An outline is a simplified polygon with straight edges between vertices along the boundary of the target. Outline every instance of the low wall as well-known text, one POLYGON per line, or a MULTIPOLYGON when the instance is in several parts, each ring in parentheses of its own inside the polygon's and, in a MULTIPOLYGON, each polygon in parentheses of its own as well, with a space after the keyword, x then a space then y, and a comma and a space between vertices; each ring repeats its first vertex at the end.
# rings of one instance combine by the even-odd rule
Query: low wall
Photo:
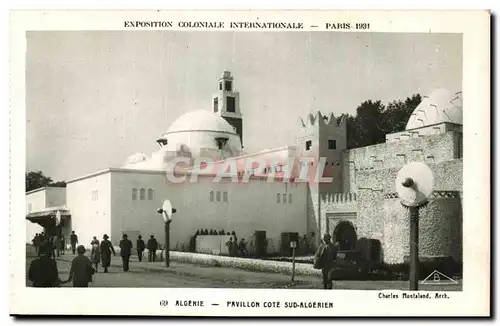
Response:
POLYGON ((227 248, 226 244, 232 236, 228 235, 198 235, 196 238, 196 253, 202 253, 216 255, 228 255, 229 253, 228 246, 227 248))
MULTIPOLYGON (((171 260, 182 263, 208 265, 227 268, 235 268, 253 271, 288 274, 292 273, 292 262, 284 262, 243 258, 223 256, 216 256, 204 254, 179 252, 171 251, 170 256, 171 260)), ((321 275, 321 270, 315 270, 311 264, 303 263, 295 263, 295 275, 321 275)))

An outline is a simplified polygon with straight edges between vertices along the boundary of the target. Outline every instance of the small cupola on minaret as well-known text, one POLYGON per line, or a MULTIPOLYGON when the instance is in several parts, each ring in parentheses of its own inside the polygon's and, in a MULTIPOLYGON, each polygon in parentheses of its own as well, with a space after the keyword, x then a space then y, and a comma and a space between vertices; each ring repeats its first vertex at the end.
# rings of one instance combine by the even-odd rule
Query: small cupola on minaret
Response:
POLYGON ((233 77, 229 71, 225 70, 218 79, 218 93, 213 96, 213 105, 212 103, 213 112, 223 118, 234 127, 241 140, 243 146, 243 132, 242 115, 240 107, 239 92, 235 91, 233 77))

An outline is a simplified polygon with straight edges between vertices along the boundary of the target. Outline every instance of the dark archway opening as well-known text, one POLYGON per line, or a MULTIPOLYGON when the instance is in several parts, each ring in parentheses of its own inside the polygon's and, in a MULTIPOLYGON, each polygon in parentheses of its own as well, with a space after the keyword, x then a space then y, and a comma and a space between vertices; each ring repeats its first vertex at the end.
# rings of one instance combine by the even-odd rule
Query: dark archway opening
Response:
POLYGON ((333 242, 339 242, 339 250, 354 250, 356 245, 357 239, 357 235, 354 227, 352 223, 348 221, 341 221, 335 228, 333 235, 333 242))

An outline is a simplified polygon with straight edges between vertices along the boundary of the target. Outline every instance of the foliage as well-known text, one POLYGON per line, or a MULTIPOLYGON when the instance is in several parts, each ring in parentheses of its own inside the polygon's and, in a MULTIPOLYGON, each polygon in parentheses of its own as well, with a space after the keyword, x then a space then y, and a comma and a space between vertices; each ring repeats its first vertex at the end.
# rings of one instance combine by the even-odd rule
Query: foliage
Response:
POLYGON ((25 182, 26 190, 27 192, 33 190, 44 187, 48 186, 61 187, 65 187, 66 185, 67 184, 63 181, 55 182, 49 177, 45 176, 42 171, 30 171, 25 174, 25 182))
POLYGON ((406 98, 404 102, 399 100, 390 102, 386 106, 380 101, 375 101, 369 100, 365 101, 358 106, 356 112, 356 116, 343 114, 340 118, 345 117, 347 124, 347 149, 367 146, 385 142, 385 135, 387 134, 404 131, 408 120, 414 110, 422 100, 420 94, 416 94, 411 97, 406 98))

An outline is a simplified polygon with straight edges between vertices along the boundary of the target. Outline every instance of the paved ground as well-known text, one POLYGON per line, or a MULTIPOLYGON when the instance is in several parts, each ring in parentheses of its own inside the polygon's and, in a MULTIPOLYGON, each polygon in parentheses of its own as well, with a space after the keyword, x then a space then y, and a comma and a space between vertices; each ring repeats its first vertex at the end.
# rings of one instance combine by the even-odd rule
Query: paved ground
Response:
MULTIPOLYGON (((291 275, 285 275, 273 273, 254 272, 236 269, 197 265, 172 262, 169 268, 164 267, 162 263, 138 262, 135 255, 131 261, 129 272, 124 272, 121 268, 121 259, 118 255, 112 258, 112 265, 107 274, 103 273, 101 267, 95 277, 91 287, 142 287, 161 288, 176 287, 207 288, 292 288, 303 289, 322 289, 321 278, 312 276, 295 276, 295 282, 291 283, 291 275)), ((369 290, 393 289, 408 290, 408 282, 400 281, 334 281, 334 289, 369 290)), ((66 280, 68 276, 72 254, 67 254, 58 258, 57 263, 61 279, 66 280)), ((457 285, 433 285, 421 286, 421 290, 452 291, 461 290, 461 284, 457 285)), ((33 257, 27 257, 27 269, 29 264, 33 257)), ((65 284, 64 287, 70 287, 72 284, 65 284)), ((31 286, 28 280, 26 285, 31 286)))

